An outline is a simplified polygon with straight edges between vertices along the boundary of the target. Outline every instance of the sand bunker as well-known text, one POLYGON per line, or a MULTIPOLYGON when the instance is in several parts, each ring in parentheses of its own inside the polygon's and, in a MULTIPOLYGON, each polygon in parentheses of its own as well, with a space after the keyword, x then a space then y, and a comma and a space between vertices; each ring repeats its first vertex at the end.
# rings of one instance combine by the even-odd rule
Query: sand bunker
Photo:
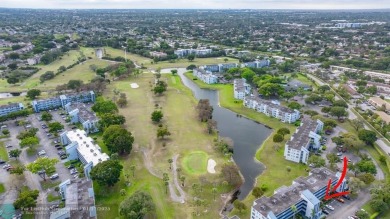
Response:
POLYGON ((136 89, 134 88, 139 88, 139 85, 136 83, 132 83, 130 84, 131 88, 136 89))
POLYGON ((215 160, 211 159, 208 160, 207 170, 208 172, 214 174, 216 172, 215 169, 216 164, 215 160))

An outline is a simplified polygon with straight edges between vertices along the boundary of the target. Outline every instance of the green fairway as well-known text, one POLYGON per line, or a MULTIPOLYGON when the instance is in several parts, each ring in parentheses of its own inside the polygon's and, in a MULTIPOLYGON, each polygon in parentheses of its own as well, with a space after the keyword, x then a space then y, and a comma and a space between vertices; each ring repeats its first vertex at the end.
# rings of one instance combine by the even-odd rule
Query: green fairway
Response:
MULTIPOLYGON (((155 201, 157 212, 157 218, 191 218, 194 210, 192 183, 202 183, 204 193, 195 195, 205 200, 207 204, 202 212, 202 218, 216 218, 223 202, 219 199, 213 200, 212 187, 217 187, 217 195, 228 192, 233 189, 223 184, 218 169, 216 174, 207 173, 207 156, 211 155, 218 165, 228 162, 227 158, 216 152, 212 147, 215 136, 207 134, 205 124, 198 121, 195 107, 197 102, 190 90, 181 83, 180 77, 163 74, 161 80, 168 82, 168 91, 162 96, 154 95, 150 88, 154 80, 154 74, 146 73, 137 78, 133 77, 122 81, 114 81, 108 87, 104 97, 113 98, 113 88, 126 94, 129 104, 123 108, 119 108, 119 113, 125 116, 126 120, 125 127, 134 134, 135 141, 133 145, 133 150, 130 156, 121 158, 121 162, 124 166, 124 173, 119 183, 110 189, 95 186, 96 196, 96 202, 98 206, 110 206, 112 210, 98 212, 99 218, 117 217, 119 204, 125 197, 120 196, 119 191, 124 188, 127 193, 126 197, 140 189, 149 192, 155 201), (168 173, 171 182, 173 177, 168 160, 178 153, 179 157, 177 164, 182 170, 181 174, 185 177, 185 184, 183 188, 188 196, 185 204, 173 202, 165 190, 164 182, 151 174, 146 167, 145 162, 150 163, 152 169, 159 174, 168 173), (164 115, 162 123, 167 126, 172 135, 163 140, 156 137, 156 131, 158 126, 151 121, 150 115, 156 108, 157 103, 164 115), (133 178, 129 166, 136 165, 135 178, 133 178), (129 179, 131 186, 126 188, 125 183, 126 174, 130 175, 129 179), (144 158, 142 150, 148 150, 151 157, 144 158), (130 83, 137 83, 140 87, 136 89, 130 88, 130 83), (184 163, 188 163, 191 170, 187 171, 184 163), (200 180, 200 178, 208 180, 200 180)), ((99 143, 100 137, 96 136, 99 143)))
POLYGON ((207 172, 207 166, 208 158, 208 154, 202 151, 194 151, 184 156, 184 157, 182 161, 182 165, 185 171, 191 174, 203 174, 207 172))
POLYGON ((92 59, 84 62, 58 75, 54 78, 45 82, 37 84, 37 88, 39 88, 43 90, 55 89, 56 86, 61 85, 68 82, 70 80, 81 80, 85 83, 87 83, 95 77, 96 77, 96 73, 91 70, 90 67, 91 65, 95 65, 100 68, 107 67, 110 63, 104 60, 92 59))

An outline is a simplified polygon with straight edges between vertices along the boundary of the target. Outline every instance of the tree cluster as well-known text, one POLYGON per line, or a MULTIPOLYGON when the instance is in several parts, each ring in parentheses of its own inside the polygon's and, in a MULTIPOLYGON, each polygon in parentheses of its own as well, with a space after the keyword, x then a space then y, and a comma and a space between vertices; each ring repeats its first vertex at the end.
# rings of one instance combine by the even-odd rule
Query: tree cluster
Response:
POLYGON ((200 99, 197 106, 198 113, 198 117, 201 122, 206 122, 210 119, 212 119, 213 108, 210 104, 209 100, 207 99, 200 99))

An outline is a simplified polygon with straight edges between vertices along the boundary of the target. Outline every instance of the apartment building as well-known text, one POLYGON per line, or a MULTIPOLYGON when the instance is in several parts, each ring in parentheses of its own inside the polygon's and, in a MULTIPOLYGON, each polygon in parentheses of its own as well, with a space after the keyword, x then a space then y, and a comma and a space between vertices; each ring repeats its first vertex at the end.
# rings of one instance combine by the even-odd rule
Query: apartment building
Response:
POLYGON ((245 107, 256 110, 258 112, 264 113, 268 116, 273 117, 278 119, 282 122, 289 123, 293 123, 297 121, 300 117, 300 112, 297 110, 293 110, 289 108, 282 106, 280 106, 280 103, 275 101, 270 101, 261 99, 258 97, 253 96, 249 97, 245 97, 243 103, 245 107))
POLYGON ((197 68, 193 70, 193 76, 197 77, 197 78, 205 83, 209 84, 213 84, 218 82, 218 77, 211 72, 210 71, 206 71, 203 69, 197 68))
POLYGON ((19 111, 24 109, 24 105, 21 103, 10 103, 12 104, 4 105, 0 105, 0 117, 5 116, 6 116, 10 113, 19 111))
POLYGON ((243 67, 257 68, 268 67, 270 64, 270 60, 266 59, 262 60, 257 60, 253 62, 249 62, 242 64, 245 66, 243 67))
POLYGON ((89 91, 85 92, 77 93, 62 95, 55 97, 42 100, 36 100, 32 101, 32 106, 35 112, 45 111, 46 110, 55 109, 61 107, 65 108, 65 105, 72 102, 95 102, 96 99, 95 94, 93 91, 89 91))
POLYGON ((80 179, 72 180, 74 179, 69 179, 58 185, 60 196, 64 202, 65 200, 65 207, 52 212, 50 215, 50 219, 67 219, 74 218, 93 219, 97 218, 95 203, 95 199, 92 181, 88 179, 80 179))
POLYGON ((94 112, 93 113, 89 107, 88 107, 83 103, 76 102, 72 102, 65 105, 65 109, 68 114, 70 118, 70 122, 73 123, 78 123, 82 124, 84 130, 88 133, 94 133, 99 131, 99 119, 94 112))
POLYGON ((167 57, 167 54, 163 52, 159 52, 153 51, 151 52, 150 53, 151 58, 152 57, 163 58, 167 57))
POLYGON ((229 69, 238 67, 239 65, 236 63, 222 63, 224 64, 219 64, 207 65, 203 66, 203 69, 207 71, 214 72, 224 72, 229 69))
POLYGON ((109 156, 105 153, 102 152, 100 147, 96 144, 94 142, 92 138, 87 136, 86 131, 77 129, 70 131, 66 131, 60 135, 61 143, 66 146, 66 153, 69 154, 68 159, 71 160, 75 160, 79 159, 83 163, 84 167, 84 173, 89 179, 90 175, 89 174, 93 167, 99 163, 109 159, 109 156))
MULTIPOLYGON (((307 177, 299 177, 293 181, 291 186, 283 186, 274 191, 273 195, 269 197, 264 196, 254 201, 254 202, 251 208, 251 219, 290 219, 297 215, 303 216, 304 218, 311 219, 318 219, 322 217, 322 211, 320 207, 321 201, 325 196, 328 180, 331 179, 331 185, 335 186, 342 175, 339 172, 335 173, 326 168, 325 167, 312 169, 307 177), (296 211, 295 213, 291 206, 295 206, 296 211)), ((347 187, 345 178, 343 179, 341 185, 335 190, 339 192, 345 191, 347 187)))
POLYGON ((315 121, 309 118, 302 118, 301 125, 291 137, 287 142, 285 146, 284 155, 285 159, 298 163, 303 163, 307 164, 309 155, 311 149, 319 149, 321 145, 320 143, 321 137, 318 133, 322 130, 324 125, 322 121, 318 120, 315 121))
POLYGON ((249 95, 251 91, 251 87, 250 85, 246 83, 246 79, 242 78, 243 79, 235 79, 234 82, 234 98, 237 99, 243 100, 245 97, 245 96, 249 95))
POLYGON ((175 50, 174 53, 175 54, 180 58, 187 56, 191 54, 195 54, 197 56, 202 56, 207 55, 212 53, 212 49, 177 49, 179 50, 175 50))

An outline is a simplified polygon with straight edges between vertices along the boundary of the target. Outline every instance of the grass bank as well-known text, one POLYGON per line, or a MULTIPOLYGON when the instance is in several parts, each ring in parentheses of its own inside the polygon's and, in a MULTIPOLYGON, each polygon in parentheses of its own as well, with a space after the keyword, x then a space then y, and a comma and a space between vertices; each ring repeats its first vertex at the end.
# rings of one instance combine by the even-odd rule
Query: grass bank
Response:
POLYGON ((4 161, 8 161, 9 160, 8 153, 5 147, 4 142, 0 142, 0 159, 4 161))

